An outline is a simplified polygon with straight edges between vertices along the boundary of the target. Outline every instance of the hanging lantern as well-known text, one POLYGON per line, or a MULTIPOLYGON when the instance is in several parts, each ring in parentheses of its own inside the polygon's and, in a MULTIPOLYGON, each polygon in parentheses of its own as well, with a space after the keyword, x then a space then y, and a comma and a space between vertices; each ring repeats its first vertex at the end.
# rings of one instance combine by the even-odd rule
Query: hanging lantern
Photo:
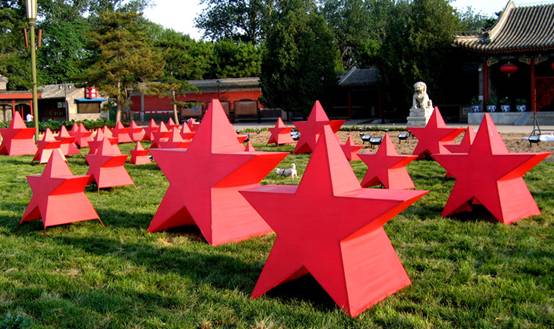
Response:
POLYGON ((518 72, 519 69, 517 65, 513 64, 510 62, 508 62, 500 67, 500 71, 503 73, 507 74, 509 76, 514 73, 518 72))

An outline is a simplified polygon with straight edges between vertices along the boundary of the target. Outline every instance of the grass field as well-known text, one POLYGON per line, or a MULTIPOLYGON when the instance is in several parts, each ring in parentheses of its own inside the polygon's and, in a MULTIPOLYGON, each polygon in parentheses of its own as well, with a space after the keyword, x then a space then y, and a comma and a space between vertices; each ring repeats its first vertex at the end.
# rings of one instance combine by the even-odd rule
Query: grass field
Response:
MULTIPOLYGON (((274 235, 215 248, 206 244, 195 229, 186 228, 176 232, 149 234, 146 229, 167 187, 167 182, 155 165, 127 167, 137 186, 97 192, 92 190, 86 192, 107 226, 103 228, 95 221, 43 230, 39 222, 18 226, 18 222, 31 196, 25 175, 41 173, 43 166, 30 164, 31 157, 0 158, 0 328, 32 327, 43 328, 411 328, 554 328, 554 162, 543 163, 526 176, 526 180, 542 211, 542 215, 508 226, 497 224, 480 215, 476 218, 442 219, 440 213, 454 181, 444 179, 444 171, 434 162, 422 161, 411 164, 409 169, 418 188, 431 191, 426 197, 384 226, 412 281, 412 285, 352 319, 339 310, 313 279, 303 278, 280 287, 258 300, 251 300, 249 296, 274 240, 274 235)), ((87 171, 83 157, 70 159, 70 167, 76 175, 87 171)), ((309 157, 290 155, 281 166, 295 161, 301 175, 309 157)), ((263 182, 292 183, 272 174, 263 182)), ((353 163, 356 174, 361 178, 366 168, 360 163, 353 163)), ((126 152, 131 148, 127 145, 121 148, 126 152)), ((262 150, 277 149, 258 146, 262 150)))

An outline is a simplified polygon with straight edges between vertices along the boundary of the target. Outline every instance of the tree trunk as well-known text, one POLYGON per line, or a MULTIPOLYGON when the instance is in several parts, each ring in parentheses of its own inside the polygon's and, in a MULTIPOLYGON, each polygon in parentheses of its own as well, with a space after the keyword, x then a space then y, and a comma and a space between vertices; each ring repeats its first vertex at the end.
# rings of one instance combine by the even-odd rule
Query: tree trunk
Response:
POLYGON ((179 119, 177 107, 176 93, 175 90, 172 90, 172 95, 173 107, 173 111, 174 119, 176 124, 179 124, 179 119))
POLYGON ((117 104, 116 118, 116 122, 117 122, 121 121, 122 111, 123 104, 122 103, 120 99, 118 99, 117 104))

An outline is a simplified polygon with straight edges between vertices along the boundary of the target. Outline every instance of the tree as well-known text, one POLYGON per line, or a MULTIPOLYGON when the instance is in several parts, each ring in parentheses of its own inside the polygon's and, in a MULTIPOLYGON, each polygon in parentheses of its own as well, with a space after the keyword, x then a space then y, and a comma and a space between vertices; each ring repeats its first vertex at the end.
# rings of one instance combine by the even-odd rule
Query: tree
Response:
POLYGON ((256 77, 260 75, 261 68, 262 54, 261 47, 253 45, 252 43, 244 43, 240 42, 236 43, 228 40, 223 40, 214 44, 213 54, 214 58, 214 62, 212 68, 211 78, 229 78, 252 77, 256 77))
POLYGON ((335 71, 338 61, 338 49, 334 41, 332 32, 323 17, 317 12, 317 8, 313 1, 303 0, 282 0, 275 8, 271 17, 271 23, 268 27, 266 46, 263 56, 262 63, 261 83, 265 102, 270 106, 282 108, 287 111, 293 111, 307 113, 316 99, 325 100, 330 91, 336 84, 337 79, 335 71))
POLYGON ((0 1, 0 74, 9 78, 9 88, 18 90, 30 88, 31 84, 30 61, 29 51, 24 48, 24 36, 23 31, 27 24, 25 17, 25 9, 19 1, 0 1))
POLYGON ((387 100, 392 108, 404 108, 409 106, 413 83, 417 81, 426 81, 429 91, 434 91, 435 95, 439 95, 442 88, 451 83, 451 71, 452 63, 449 59, 453 51, 452 44, 455 34, 460 28, 459 20, 454 10, 447 0, 414 0, 410 2, 403 1, 396 4, 392 12, 391 20, 387 27, 386 35, 380 54, 379 64, 384 80, 387 100))
POLYGON ((117 100, 117 113, 116 120, 120 121, 122 111, 129 97, 129 92, 133 90, 142 90, 147 87, 147 83, 158 79, 163 73, 164 63, 161 54, 151 44, 140 14, 134 12, 106 11, 100 15, 97 25, 91 35, 91 42, 88 47, 91 57, 82 77, 82 81, 90 85, 95 85, 101 90, 117 100))
POLYGON ((196 27, 205 31, 204 36, 209 39, 214 41, 226 39, 245 42, 257 43, 263 39, 263 28, 265 20, 271 7, 271 1, 261 0, 202 0, 201 2, 208 8, 195 19, 196 27))

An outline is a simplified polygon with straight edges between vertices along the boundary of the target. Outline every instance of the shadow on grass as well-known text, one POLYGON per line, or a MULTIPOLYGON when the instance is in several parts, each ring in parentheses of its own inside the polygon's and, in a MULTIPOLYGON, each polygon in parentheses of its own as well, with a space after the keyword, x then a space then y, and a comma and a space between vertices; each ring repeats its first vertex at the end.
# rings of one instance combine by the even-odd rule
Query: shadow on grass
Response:
POLYGON ((484 206, 480 205, 471 205, 471 211, 457 213, 448 216, 447 219, 463 222, 470 222, 472 223, 481 222, 498 223, 498 221, 484 206))
POLYGON ((218 252, 217 248, 212 248, 208 246, 198 246, 186 249, 177 247, 165 247, 144 243, 123 243, 117 240, 95 237, 63 237, 59 236, 51 238, 52 241, 61 245, 68 245, 74 248, 78 248, 86 252, 100 256, 120 257, 123 262, 131 262, 138 266, 142 266, 151 271, 155 271, 159 273, 171 273, 186 277, 197 283, 204 283, 220 289, 238 290, 248 295, 252 289, 256 279, 261 269, 258 263, 248 263, 234 257, 218 252))

